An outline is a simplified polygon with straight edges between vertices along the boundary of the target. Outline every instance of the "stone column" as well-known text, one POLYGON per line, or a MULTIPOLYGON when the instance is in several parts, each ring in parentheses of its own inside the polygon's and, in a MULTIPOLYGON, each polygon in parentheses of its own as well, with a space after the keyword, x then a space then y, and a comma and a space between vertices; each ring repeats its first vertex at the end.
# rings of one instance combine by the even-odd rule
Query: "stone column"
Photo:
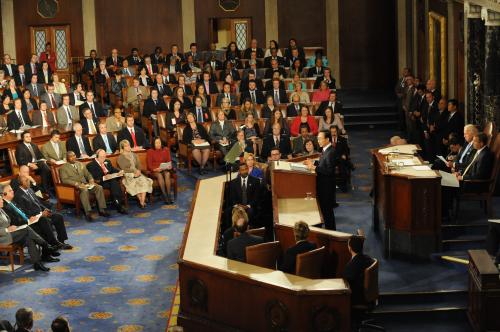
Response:
POLYGON ((182 10, 182 22, 183 46, 183 51, 186 52, 190 51, 189 44, 196 41, 195 28, 195 15, 194 17, 195 9, 194 0, 184 0, 181 2, 182 10))
POLYGON ((482 16, 485 22, 486 29, 485 34, 484 71, 483 89, 484 95, 484 116, 483 121, 491 121, 496 122, 497 128, 500 124, 500 13, 491 11, 483 8, 482 12, 482 16))
POLYGON ((466 109, 467 123, 478 124, 482 123, 484 110, 483 105, 483 89, 484 69, 484 45, 485 27, 483 22, 480 17, 480 7, 466 4, 465 9, 465 13, 467 21, 467 40, 466 44, 467 52, 467 105, 466 109))
MULTIPOLYGON (((88 55, 92 49, 97 49, 96 25, 95 16, 95 0, 82 0, 83 29, 84 33, 84 45, 85 55, 88 55)), ((97 50, 97 54, 105 53, 101 50, 97 50)))
POLYGON ((1 11, 2 15, 1 20, 3 36, 3 45, 4 53, 10 55, 11 59, 16 60, 16 63, 22 63, 22 59, 18 60, 16 58, 16 42, 15 38, 14 17, 14 11, 13 0, 1 0, 1 11))
POLYGON ((265 0, 265 13, 266 35, 266 41, 264 45, 270 40, 279 40, 278 33, 278 7, 277 0, 265 0))

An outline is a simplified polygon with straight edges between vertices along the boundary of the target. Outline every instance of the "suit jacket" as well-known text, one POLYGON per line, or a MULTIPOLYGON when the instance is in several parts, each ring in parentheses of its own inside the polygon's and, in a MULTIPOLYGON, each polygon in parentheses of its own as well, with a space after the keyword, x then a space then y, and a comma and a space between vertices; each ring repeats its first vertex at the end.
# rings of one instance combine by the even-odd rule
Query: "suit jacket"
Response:
MULTIPOLYGON (((114 64, 112 56, 108 56, 106 60, 106 67, 110 66, 114 66, 116 64, 114 64)), ((124 57, 118 56, 117 57, 117 63, 116 65, 117 67, 121 67, 122 66, 123 58, 124 57)))
MULTIPOLYGON (((134 131, 136 139, 137 145, 145 148, 149 147, 148 141, 146 139, 145 135, 143 131, 140 127, 136 126, 134 126, 134 131)), ((126 125, 123 129, 118 132, 117 141, 118 143, 125 139, 129 141, 131 147, 134 147, 132 137, 129 130, 127 126, 126 125)))
MULTIPOLYGON (((135 60, 133 55, 131 54, 126 57, 126 58, 130 66, 131 65, 141 65, 143 63, 143 59, 141 57, 137 56, 137 60, 135 60)), ((153 64, 153 61, 152 62, 153 64)))
MULTIPOLYGON (((216 83, 210 80, 209 79, 208 86, 208 91, 205 92, 208 94, 218 94, 219 92, 219 90, 216 83)), ((205 86, 205 90, 206 90, 206 86, 204 81, 203 81, 199 83, 202 84, 205 86)))
POLYGON ((54 98, 56 104, 55 107, 51 107, 51 103, 52 104, 49 96, 47 92, 40 97, 40 100, 46 102, 48 106, 49 110, 51 108, 57 108, 61 105, 62 101, 61 95, 56 93, 53 94, 54 98))
MULTIPOLYGON (((156 64, 151 63, 151 69, 153 74, 159 73, 158 72, 158 65, 156 64)), ((146 69, 146 72, 149 76, 150 72, 148 70, 147 66, 144 62, 138 70, 139 74, 143 67, 144 68, 146 69)))
MULTIPOLYGON (((151 63, 156 64, 165 63, 166 61, 165 56, 161 55, 157 55, 153 53, 153 54, 150 55, 151 59, 151 63)), ((144 62, 143 60, 142 63, 144 62)))
POLYGON ((54 149, 50 140, 49 141, 45 143, 42 147, 41 151, 45 159, 52 159, 57 161, 60 160, 65 160, 67 151, 66 150, 66 143, 62 141, 58 141, 59 150, 59 154, 58 156, 54 149))
MULTIPOLYGON (((61 125, 68 125, 69 123, 69 119, 67 115, 67 113, 64 108, 64 106, 62 106, 57 109, 56 118, 57 116, 57 122, 61 125)), ((72 117, 72 123, 77 122, 79 122, 80 118, 79 112, 75 106, 69 105, 69 109, 72 117)))
POLYGON ((40 69, 37 75, 38 83, 43 84, 47 84, 52 82, 52 72, 50 68, 51 67, 49 67, 46 74, 47 74, 47 81, 45 75, 45 74, 41 68, 40 69))
MULTIPOLYGON (((11 97, 10 98, 12 102, 14 98, 12 92, 11 93, 10 89, 6 88, 3 92, 3 96, 7 95, 7 96, 11 97)), ((17 94, 18 98, 22 98, 22 93, 20 89, 16 87, 15 90, 17 94)))
POLYGON ((156 114, 161 111, 167 111, 167 107, 163 99, 159 97, 157 100, 156 105, 154 102, 152 98, 147 98, 149 99, 145 100, 143 111, 143 116, 149 118, 152 114, 156 114))
POLYGON ((217 70, 222 70, 223 66, 223 63, 221 61, 217 60, 211 60, 209 59, 205 61, 205 66, 206 64, 210 64, 210 65, 214 71, 217 70))
MULTIPOLYGON (((256 89, 255 91, 255 95, 256 103, 259 104, 263 104, 265 103, 265 99, 264 95, 261 90, 256 89)), ((244 104, 242 103, 247 99, 252 100, 250 91, 248 90, 246 91, 245 91, 240 94, 240 104, 244 104)))
POLYGON ((311 242, 305 241, 300 241, 293 246, 287 249, 284 256, 283 261, 279 269, 284 272, 287 273, 295 274, 296 266, 296 259, 297 255, 308 252, 317 248, 316 244, 311 242))
MULTIPOLYGON (((219 93, 216 100, 216 106, 219 107, 221 106, 223 98, 225 97, 225 94, 223 93, 219 93)), ((229 95, 230 97, 231 106, 235 106, 238 105, 238 102, 235 94, 230 93, 229 95)))
POLYGON ((93 58, 88 58, 84 60, 83 71, 84 73, 88 73, 90 72, 93 76, 93 72, 94 68, 98 68, 100 59, 99 58, 91 59, 93 58))
MULTIPOLYGON (((185 74, 186 73, 190 70, 192 70, 192 69, 188 63, 186 63, 182 66, 182 70, 185 74)), ((200 66, 195 62, 193 62, 193 67, 198 68, 198 70, 202 70, 198 67, 200 66)))
POLYGON ((461 134, 463 132, 464 124, 464 119, 462 115, 458 112, 455 112, 451 118, 445 119, 447 120, 445 126, 443 130, 444 132, 443 134, 444 138, 448 139, 449 135, 452 133, 456 134, 457 136, 461 134))
POLYGON ((202 60, 201 53, 199 52, 194 53, 190 51, 189 51, 185 53, 184 54, 184 55, 187 60, 187 57, 191 55, 193 57, 193 61, 200 61, 202 60))
MULTIPOLYGON (((270 56, 265 58, 264 59, 264 67, 267 68, 271 68, 271 64, 272 56, 270 56)), ((277 56, 278 65, 283 67, 285 62, 284 57, 277 56)))
MULTIPOLYGON (((249 59, 251 58, 252 48, 251 49, 250 47, 245 50, 243 55, 244 57, 244 59, 249 59)), ((264 58, 264 54, 265 54, 263 49, 261 48, 256 48, 256 54, 257 58, 264 58)))
POLYGON ((43 84, 37 83, 36 84, 37 93, 36 95, 35 90, 32 83, 29 83, 26 87, 30 92, 31 96, 34 97, 36 96, 39 97, 46 93, 45 87, 43 84))
POLYGON ((223 129, 221 126, 219 122, 220 121, 215 121, 210 125, 210 129, 209 133, 212 139, 217 141, 222 140, 223 137, 225 137, 229 140, 235 139, 234 138, 236 131, 234 126, 231 121, 226 120, 227 121, 224 121, 223 129))
MULTIPOLYGON (((71 92, 70 94, 69 92, 70 104, 70 105, 75 106, 76 102, 76 100, 75 96, 73 92, 71 92)), ((85 102, 86 100, 86 98, 85 97, 80 95, 79 97, 79 101, 85 102)))
POLYGON ((318 74, 316 66, 312 67, 311 66, 308 70, 308 77, 323 77, 324 73, 324 68, 326 67, 321 67, 318 74))
POLYGON ((284 78, 288 77, 287 76, 285 69, 283 67, 279 67, 275 70, 271 68, 268 68, 265 73, 265 78, 268 79, 272 79, 275 71, 279 72, 280 76, 284 78))
MULTIPOLYGON (((132 86, 127 89, 127 98, 126 102, 129 104, 134 104, 139 103, 139 99, 137 91, 135 87, 132 86)), ((145 86, 140 85, 138 88, 140 93, 141 95, 142 93, 142 100, 146 100, 148 97, 148 92, 145 86)))
POLYGON ((301 107, 305 104, 299 103, 298 106, 299 104, 299 109, 297 110, 294 103, 292 103, 288 105, 286 111, 286 116, 289 117, 295 117, 299 115, 300 113, 300 111, 301 107))
POLYGON ((335 146, 333 143, 333 137, 332 140, 332 147, 334 148, 335 156, 337 162, 344 154, 347 158, 348 157, 350 153, 349 145, 348 147, 347 139, 341 136, 337 136, 335 146))
MULTIPOLYGON (((94 99, 93 103, 95 114, 93 114, 93 118, 94 116, 95 120, 98 120, 99 117, 106 117, 107 115, 101 104, 102 103, 96 102, 94 99)), ((79 110, 79 118, 83 119, 84 118, 83 114, 83 110, 90 107, 87 101, 80 105, 79 110)))
MULTIPOLYGON (((249 90, 249 86, 248 88, 249 82, 248 75, 242 79, 240 83, 240 92, 245 92, 249 90)), ((265 90, 261 79, 256 78, 255 80, 256 86, 256 90, 263 91, 265 90)))
POLYGON ((366 255, 362 254, 358 254, 352 258, 346 265, 343 272, 343 276, 349 283, 351 290, 351 305, 358 304, 365 304, 364 287, 364 273, 365 269, 369 267, 373 263, 373 259, 366 255))
POLYGON ((6 77, 7 76, 13 77, 18 71, 17 66, 16 64, 12 64, 10 65, 12 73, 10 73, 6 64, 2 64, 0 68, 0 69, 4 71, 6 77))
POLYGON ((16 192, 14 198, 14 202, 18 208, 22 210, 27 216, 29 218, 38 214, 46 209, 50 209, 42 199, 37 196, 34 191, 30 187, 28 190, 30 194, 26 193, 23 188, 19 188, 16 192))
POLYGON ((316 162, 317 165, 315 171, 317 175, 316 177, 317 195, 324 198, 329 197, 334 197, 335 191, 335 171, 336 159, 335 152, 333 146, 330 146, 326 151, 324 150, 318 162, 316 162))
MULTIPOLYGON (((317 116, 324 116, 326 108, 329 106, 330 102, 331 101, 324 101, 320 103, 320 104, 314 115, 317 116)), ((341 102, 338 101, 337 100, 333 106, 333 112, 336 113, 343 114, 343 106, 341 102)))
POLYGON ((193 113, 195 117, 197 122, 200 123, 207 122, 211 122, 212 119, 211 118, 210 111, 205 107, 201 107, 203 121, 198 121, 198 116, 196 107, 195 105, 191 111, 191 113, 193 113))
MULTIPOLYGON (((247 204, 245 205, 250 205, 251 208, 256 208, 258 204, 259 197, 260 181, 258 178, 251 176, 247 176, 246 186, 247 188, 247 204)), ((242 189, 241 182, 242 180, 240 176, 238 176, 230 182, 230 190, 231 194, 230 197, 230 207, 238 204, 242 204, 242 189)))
MULTIPOLYGON (((316 80, 313 87, 315 89, 319 89, 320 85, 321 82, 325 80, 325 77, 323 76, 318 76, 316 79, 316 80)), ((336 87, 336 82, 334 78, 332 76, 328 83, 329 90, 330 89, 335 89, 336 87)))
MULTIPOLYGON (((4 200, 4 204, 3 209, 4 211, 8 216, 10 220, 10 225, 21 226, 28 223, 27 222, 27 221, 16 212, 11 205, 11 204, 4 200)), ((11 202, 15 204, 17 208, 17 204, 15 202, 11 202)))
MULTIPOLYGON (((104 140, 101 135, 102 134, 98 134, 94 137, 93 141, 93 145, 94 151, 95 153, 98 149, 102 149, 106 151, 106 146, 104 140)), ((113 134, 108 132, 106 135, 108 140, 108 143, 112 152, 114 152, 118 150, 118 145, 115 138, 113 134)))
MULTIPOLYGON (((281 159, 287 159, 287 156, 292 153, 291 144, 289 135, 285 134, 280 134, 279 149, 281 153, 281 159)), ((261 156, 265 161, 270 155, 271 150, 275 145, 274 138, 272 134, 265 136, 263 143, 261 156)))
POLYGON ((6 231, 6 227, 7 228, 12 225, 11 224, 10 218, 7 213, 3 210, 4 214, 0 213, 0 244, 11 244, 12 242, 12 237, 10 233, 6 231))
MULTIPOLYGON (((268 80, 265 85, 264 88, 265 91, 273 90, 274 89, 272 80, 268 80)), ((286 90, 286 88, 283 80, 281 80, 279 86, 280 89, 285 90, 286 90)))
MULTIPOLYGON (((80 124, 82 125, 84 135, 88 135, 90 134, 90 130, 88 121, 85 117, 80 120, 80 124)), ((92 134, 96 134, 98 133, 98 129, 99 121, 97 121, 94 119, 92 119, 95 129, 95 133, 92 134)))
POLYGON ((17 72, 13 76, 17 87, 18 86, 26 86, 27 83, 28 85, 27 76, 25 72, 22 80, 21 75, 19 72, 17 72))
POLYGON ((227 74, 231 74, 232 78, 233 76, 233 81, 238 81, 241 79, 239 73, 237 69, 233 68, 230 72, 226 70, 222 70, 220 73, 219 78, 220 81, 225 81, 225 77, 227 74))
MULTIPOLYGON (((135 71, 134 67, 130 66, 125 70, 125 68, 122 68, 122 72, 123 76, 128 77, 134 77, 136 75, 136 71, 135 71)), ((130 62, 129 60, 129 64, 131 64, 130 62)))
POLYGON ((469 163, 470 163, 476 152, 477 151, 473 148, 472 141, 468 150, 467 147, 470 143, 465 142, 465 144, 461 150, 460 150, 455 159, 454 167, 456 171, 460 171, 463 172, 469 163))
POLYGON ((67 184, 74 186, 77 183, 87 183, 93 178, 85 166, 85 165, 77 161, 74 165, 76 165, 76 170, 73 164, 67 163, 59 168, 59 172, 62 183, 67 184))
MULTIPOLYGON (((23 165, 27 165, 27 164, 32 162, 32 156, 30 151, 26 145, 22 142, 20 142, 16 147, 16 149, 15 154, 17 163, 19 166, 23 165)), ((43 156, 41 152, 36 144, 30 143, 31 146, 35 155, 35 159, 38 160, 43 158, 43 156)))
MULTIPOLYGON (((77 158, 81 158, 80 157, 82 153, 78 145, 78 142, 75 136, 71 136, 66 142, 66 147, 67 151, 73 151, 76 155, 77 158)), ((88 137, 81 135, 82 139, 85 150, 85 154, 89 156, 93 155, 90 143, 88 137)))
MULTIPOLYGON (((280 88, 279 90, 279 94, 280 104, 288 104, 288 99, 287 94, 285 90, 280 88)), ((270 90, 268 90, 266 94, 266 99, 268 96, 272 96, 274 99, 274 90, 272 89, 270 90)))
MULTIPOLYGON (((96 182, 101 183, 102 181, 103 176, 105 175, 101 167, 95 159, 94 159, 86 165, 87 170, 88 170, 92 177, 96 182)), ((106 159, 104 162, 104 164, 107 170, 108 170, 108 174, 117 173, 119 172, 119 170, 113 166, 110 160, 106 159)))
POLYGON ((492 172, 494 166, 495 158, 487 145, 483 149, 476 152, 477 156, 474 156, 469 165, 467 171, 463 176, 464 180, 485 180, 490 179, 492 172))
MULTIPOLYGON (((33 125, 37 125, 42 126, 43 124, 42 111, 40 110, 34 110, 32 114, 32 119, 33 125)), ((56 121, 54 117, 53 112, 47 109, 46 114, 47 112, 48 126, 54 126, 56 125, 56 121)))
MULTIPOLYGON (((18 130, 22 125, 20 120, 17 115, 15 111, 13 109, 7 116, 7 120, 8 130, 14 130, 12 129, 18 130)), ((30 125, 31 126, 33 125, 31 119, 30 119, 27 111, 25 110, 21 110, 21 114, 24 121, 26 125, 30 125)))
POLYGON ((227 244, 227 258, 240 261, 242 262, 246 262, 246 247, 262 243, 264 242, 262 237, 251 235, 245 232, 238 237, 230 240, 227 244))
POLYGON ((163 96, 167 95, 168 96, 172 96, 173 91, 172 90, 168 84, 162 84, 162 88, 161 91, 157 83, 156 82, 153 86, 154 89, 158 90, 159 94, 159 98, 162 98, 163 100, 163 96))
MULTIPOLYGON (((35 110, 39 109, 38 105, 35 99, 33 98, 29 98, 30 102, 33 107, 33 110, 35 110)), ((23 99, 25 98, 21 99, 22 105, 22 109, 27 110, 27 103, 25 99, 23 99)))
POLYGON ((31 81, 31 77, 35 74, 39 75, 41 71, 41 65, 38 63, 35 64, 35 68, 36 72, 33 71, 31 65, 31 63, 27 63, 26 65, 25 63, 25 72, 27 76, 27 82, 29 82, 31 81))

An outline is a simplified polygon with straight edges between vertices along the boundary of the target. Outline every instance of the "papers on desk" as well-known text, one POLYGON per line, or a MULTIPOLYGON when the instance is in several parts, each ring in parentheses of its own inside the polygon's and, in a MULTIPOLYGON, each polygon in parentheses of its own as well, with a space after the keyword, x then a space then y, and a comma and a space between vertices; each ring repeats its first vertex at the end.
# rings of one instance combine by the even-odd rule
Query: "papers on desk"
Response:
POLYGON ((446 164, 447 164, 447 161, 443 156, 439 155, 438 154, 437 158, 442 161, 446 164))
POLYGON ((415 165, 419 165, 422 164, 418 161, 413 160, 415 159, 392 159, 394 160, 390 161, 396 165, 411 166, 415 165))
POLYGON ((15 129, 11 130, 8 132, 15 134, 19 134, 24 132, 25 131, 20 129, 18 130, 13 130, 15 129))
POLYGON ((494 223, 500 223, 500 219, 490 219, 487 221, 494 223))
POLYGON ((427 165, 419 165, 417 166, 413 166, 412 169, 419 171, 431 171, 432 169, 427 165))
POLYGON ((415 167, 409 167, 400 169, 392 171, 394 175, 395 174, 410 176, 415 177, 430 178, 428 177, 433 178, 437 177, 437 175, 435 171, 431 170, 417 170, 413 168, 415 167))
POLYGON ((459 186, 459 181, 455 175, 450 173, 445 172, 440 170, 439 173, 441 176, 441 185, 447 187, 453 187, 458 188, 459 186))
POLYGON ((162 170, 170 169, 172 166, 172 162, 163 162, 165 163, 161 163, 159 167, 162 170))
POLYGON ((29 220, 28 221, 28 225, 31 225, 37 223, 42 215, 42 213, 37 214, 39 215, 33 216, 36 218, 33 221, 29 220))
POLYGON ((205 142, 198 144, 196 143, 192 144, 196 147, 206 147, 210 146, 209 142, 205 142))
POLYGON ((66 163, 66 161, 64 160, 58 160, 60 161, 55 161, 56 166, 57 165, 61 165, 66 163))
MULTIPOLYGON (((123 173, 117 172, 119 173, 115 173, 104 175, 103 177, 103 181, 107 181, 118 177, 122 177, 123 175, 123 173)), ((89 189, 91 189, 90 187, 89 189)))
POLYGON ((291 169, 297 171, 310 172, 310 171, 306 165, 300 162, 291 162, 290 165, 291 169))
MULTIPOLYGON (((29 225, 23 224, 25 225, 17 226, 15 231, 12 231, 14 232, 20 230, 24 229, 29 225)), ((13 233, 9 231, 8 232, 8 228, 7 230, 6 228, 7 232, 11 233, 13 233)))
POLYGON ((400 145, 392 146, 382 149, 381 148, 378 152, 384 155, 386 155, 392 153, 410 154, 413 155, 418 149, 416 145, 412 144, 407 144, 403 145, 400 145))
POLYGON ((289 171, 293 169, 291 169, 291 165, 289 162, 285 161, 274 161, 272 164, 272 170, 287 170, 289 171))

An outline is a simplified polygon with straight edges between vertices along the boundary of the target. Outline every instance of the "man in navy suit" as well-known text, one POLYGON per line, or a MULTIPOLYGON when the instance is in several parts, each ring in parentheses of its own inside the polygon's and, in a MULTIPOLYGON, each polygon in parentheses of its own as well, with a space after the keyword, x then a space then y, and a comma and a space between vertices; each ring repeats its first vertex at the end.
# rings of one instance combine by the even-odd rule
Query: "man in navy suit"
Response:
POLYGON ((260 181, 259 179, 249 175, 248 167, 245 163, 239 165, 239 175, 231 181, 229 186, 230 190, 230 209, 227 214, 230 221, 231 217, 231 211, 233 207, 238 205, 244 207, 249 217, 251 223, 253 222, 256 215, 256 211, 258 206, 258 202, 260 185, 260 181))
POLYGON ((318 143, 321 148, 322 146, 322 154, 318 162, 314 162, 311 160, 307 160, 303 163, 312 171, 316 171, 317 198, 326 228, 332 230, 336 230, 334 211, 335 193, 336 186, 335 181, 335 152, 331 142, 331 135, 328 130, 318 132, 318 143))

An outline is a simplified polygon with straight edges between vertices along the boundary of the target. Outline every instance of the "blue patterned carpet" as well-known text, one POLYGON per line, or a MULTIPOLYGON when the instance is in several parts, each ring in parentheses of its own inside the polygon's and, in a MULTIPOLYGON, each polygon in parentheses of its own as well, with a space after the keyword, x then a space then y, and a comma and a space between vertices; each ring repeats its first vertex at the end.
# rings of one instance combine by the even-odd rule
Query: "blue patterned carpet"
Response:
POLYGON ((137 209, 135 200, 130 200, 130 214, 124 217, 111 210, 113 216, 106 221, 103 217, 93 223, 88 223, 81 219, 75 218, 70 210, 64 212, 71 244, 75 247, 72 251, 63 252, 59 263, 46 264, 52 269, 49 273, 35 272, 28 263, 14 273, 0 273, 0 319, 7 319, 13 322, 15 311, 22 306, 32 307, 35 313, 35 327, 48 330, 51 320, 61 314, 67 316, 74 331, 165 331, 178 274, 177 267, 178 250, 184 230, 195 182, 179 173, 179 195, 176 207, 163 205, 159 201, 146 210, 137 209))

